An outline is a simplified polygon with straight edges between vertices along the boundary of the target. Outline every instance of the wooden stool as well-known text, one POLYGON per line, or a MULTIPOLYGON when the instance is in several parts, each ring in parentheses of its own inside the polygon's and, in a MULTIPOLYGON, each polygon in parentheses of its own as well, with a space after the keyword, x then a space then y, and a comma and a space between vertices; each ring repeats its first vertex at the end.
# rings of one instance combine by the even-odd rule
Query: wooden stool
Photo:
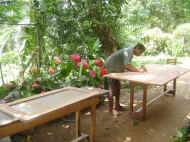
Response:
POLYGON ((175 58, 169 58, 168 60, 167 58, 167 62, 166 60, 167 64, 171 64, 176 65, 177 63, 177 59, 175 58))
MULTIPOLYGON (((167 60, 167 64, 169 64, 176 65, 177 63, 177 59, 175 58, 168 58, 167 60)), ((176 78, 173 82, 173 90, 168 91, 168 93, 170 93, 174 95, 175 97, 176 83, 176 78)), ((164 91, 167 91, 167 84, 165 84, 164 87, 164 91)))

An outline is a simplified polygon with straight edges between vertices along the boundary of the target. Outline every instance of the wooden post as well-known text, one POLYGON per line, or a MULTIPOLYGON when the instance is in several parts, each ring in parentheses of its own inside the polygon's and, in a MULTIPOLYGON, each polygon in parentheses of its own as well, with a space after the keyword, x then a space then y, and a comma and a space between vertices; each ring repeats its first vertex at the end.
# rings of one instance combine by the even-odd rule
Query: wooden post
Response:
POLYGON ((143 85, 143 98, 142 109, 143 107, 142 114, 142 119, 145 120, 146 118, 146 114, 147 108, 146 103, 147 105, 147 94, 148 86, 147 85, 143 85))
POLYGON ((134 91, 135 87, 134 83, 130 82, 130 113, 132 114, 134 110, 133 103, 134 105, 134 91))
POLYGON ((75 121, 76 125, 76 138, 80 137, 81 135, 81 133, 80 128, 81 130, 80 125, 80 111, 77 111, 76 114, 75 118, 76 116, 76 123, 75 121))
POLYGON ((176 83, 177 79, 174 79, 173 82, 173 96, 177 95, 176 94, 176 83))
POLYGON ((96 132, 96 105, 95 105, 91 107, 91 142, 95 142, 96 132))

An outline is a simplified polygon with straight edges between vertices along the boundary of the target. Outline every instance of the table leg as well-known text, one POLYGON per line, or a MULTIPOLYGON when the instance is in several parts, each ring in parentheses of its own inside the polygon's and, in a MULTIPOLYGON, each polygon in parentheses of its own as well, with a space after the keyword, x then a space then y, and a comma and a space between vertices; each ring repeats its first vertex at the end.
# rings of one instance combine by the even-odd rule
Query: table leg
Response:
POLYGON ((164 90, 162 91, 166 92, 167 90, 167 84, 164 84, 164 90))
POLYGON ((109 92, 108 98, 109 102, 109 112, 111 112, 112 114, 113 108, 113 97, 112 92, 109 92))
POLYGON ((77 112, 76 113, 76 123, 75 121, 76 125, 76 138, 80 137, 81 135, 81 130, 80 132, 81 128, 80 125, 81 127, 80 120, 80 111, 79 111, 77 112))
POLYGON ((133 104, 134 106, 134 91, 135 87, 134 83, 130 83, 130 114, 132 114, 134 110, 133 104))
POLYGON ((173 96, 177 95, 176 94, 176 83, 177 79, 174 79, 173 82, 173 96))
POLYGON ((95 142, 95 139, 96 135, 95 137, 96 133, 96 106, 92 106, 91 109, 91 142, 95 142))
POLYGON ((146 103, 147 105, 147 93, 148 87, 149 86, 145 85, 143 87, 143 97, 142 110, 142 117, 145 121, 146 117, 146 113, 147 109, 146 103))

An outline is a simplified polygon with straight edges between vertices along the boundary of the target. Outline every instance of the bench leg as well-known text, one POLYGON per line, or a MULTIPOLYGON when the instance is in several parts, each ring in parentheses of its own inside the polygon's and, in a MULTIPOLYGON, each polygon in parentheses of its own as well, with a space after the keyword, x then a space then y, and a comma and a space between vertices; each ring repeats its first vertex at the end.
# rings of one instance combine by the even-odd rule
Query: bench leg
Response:
POLYGON ((80 137, 81 135, 81 130, 80 132, 81 128, 80 125, 81 127, 80 120, 80 111, 79 111, 77 112, 76 113, 76 138, 80 137))
POLYGON ((71 142, 78 142, 86 139, 88 142, 90 142, 89 137, 89 135, 81 133, 81 122, 80 117, 81 119, 81 115, 80 111, 77 111, 75 117, 76 123, 75 121, 76 129, 76 139, 71 142))
POLYGON ((96 106, 92 106, 91 111, 91 136, 90 139, 91 137, 91 142, 95 142, 96 132, 96 106))

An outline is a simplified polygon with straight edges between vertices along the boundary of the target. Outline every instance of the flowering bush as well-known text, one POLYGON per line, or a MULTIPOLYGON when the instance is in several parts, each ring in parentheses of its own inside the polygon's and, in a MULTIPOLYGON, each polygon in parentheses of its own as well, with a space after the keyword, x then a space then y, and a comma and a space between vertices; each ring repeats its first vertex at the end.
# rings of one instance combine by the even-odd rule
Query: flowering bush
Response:
POLYGON ((18 84, 18 87, 17 87, 22 97, 32 96, 30 95, 35 94, 59 88, 64 86, 64 79, 68 74, 67 69, 68 68, 64 67, 64 63, 60 57, 59 56, 55 56, 51 59, 53 59, 49 64, 49 66, 42 66, 40 69, 36 67, 35 66, 30 68, 29 74, 25 77, 24 82, 21 83, 23 84, 18 84))
MULTIPOLYGON (((101 42, 97 39, 93 38, 82 43, 82 45, 77 46, 74 44, 66 43, 61 45, 59 49, 51 48, 41 54, 40 53, 41 58, 28 58, 27 54, 23 56, 23 69, 20 73, 20 77, 15 82, 16 89, 19 93, 21 97, 25 97, 45 92, 51 90, 59 88, 70 85, 71 86, 78 86, 78 87, 90 85, 99 87, 102 83, 103 76, 106 72, 105 68, 104 70, 103 59, 99 57, 105 57, 101 49, 101 42), (74 50, 75 54, 72 54, 74 50)), ((3 92, 2 94, 6 94, 4 90, 0 88, 0 93, 3 92)), ((52 46, 51 44, 47 46, 52 46)))
POLYGON ((86 86, 92 86, 99 87, 102 85, 103 77, 107 72, 105 68, 104 67, 104 63, 102 59, 87 59, 82 57, 78 54, 72 54, 67 58, 63 60, 58 56, 54 56, 48 66, 44 66, 39 69, 36 67, 32 67, 30 71, 29 72, 29 76, 25 78, 24 82, 22 84, 19 89, 20 89, 20 92, 21 96, 26 97, 31 95, 34 94, 42 93, 51 90, 59 88, 66 86, 75 86, 79 87, 86 86))

